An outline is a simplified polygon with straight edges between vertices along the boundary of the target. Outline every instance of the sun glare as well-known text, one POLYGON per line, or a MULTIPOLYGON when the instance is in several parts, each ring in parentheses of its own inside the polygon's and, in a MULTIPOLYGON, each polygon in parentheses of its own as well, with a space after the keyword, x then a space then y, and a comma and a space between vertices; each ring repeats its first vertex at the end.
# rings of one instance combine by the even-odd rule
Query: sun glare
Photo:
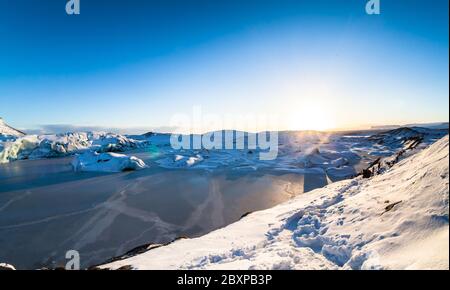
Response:
POLYGON ((331 112, 325 105, 316 103, 317 104, 307 103, 300 107, 294 112, 290 114, 287 121, 286 126, 288 130, 311 130, 324 131, 332 129, 335 127, 335 123, 333 120, 333 116, 331 112))

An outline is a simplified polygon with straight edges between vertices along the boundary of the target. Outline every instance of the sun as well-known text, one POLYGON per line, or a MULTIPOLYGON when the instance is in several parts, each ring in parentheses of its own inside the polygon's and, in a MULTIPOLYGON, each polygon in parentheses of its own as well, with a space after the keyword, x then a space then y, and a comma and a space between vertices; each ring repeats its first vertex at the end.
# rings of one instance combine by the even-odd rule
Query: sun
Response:
POLYGON ((309 130, 324 131, 329 130, 335 128, 335 124, 333 115, 330 109, 322 104, 314 103, 309 102, 299 107, 292 111, 288 114, 286 122, 286 126, 288 130, 309 130))

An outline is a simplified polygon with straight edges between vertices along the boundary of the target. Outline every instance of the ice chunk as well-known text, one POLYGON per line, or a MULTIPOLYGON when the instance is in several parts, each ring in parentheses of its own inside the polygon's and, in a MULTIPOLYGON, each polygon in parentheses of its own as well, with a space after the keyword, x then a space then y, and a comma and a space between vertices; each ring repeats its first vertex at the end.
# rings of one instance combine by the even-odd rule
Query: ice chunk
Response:
POLYGON ((332 166, 337 167, 343 166, 348 164, 349 163, 347 159, 343 157, 339 158, 335 160, 333 160, 330 162, 332 166))
POLYGON ((22 137, 12 142, 5 142, 3 150, 0 153, 0 163, 6 163, 12 160, 23 159, 28 158, 28 155, 32 153, 39 145, 39 141, 36 135, 32 135, 28 136, 22 137))
POLYGON ((135 170, 139 170, 148 167, 142 160, 137 157, 114 153, 106 153, 86 152, 76 156, 72 162, 72 166, 75 171, 103 172, 118 172, 135 170))
POLYGON ((159 160, 158 161, 158 162, 162 167, 167 168, 178 168, 191 167, 203 161, 205 159, 199 154, 197 154, 189 157, 181 155, 176 155, 171 158, 170 157, 159 160))

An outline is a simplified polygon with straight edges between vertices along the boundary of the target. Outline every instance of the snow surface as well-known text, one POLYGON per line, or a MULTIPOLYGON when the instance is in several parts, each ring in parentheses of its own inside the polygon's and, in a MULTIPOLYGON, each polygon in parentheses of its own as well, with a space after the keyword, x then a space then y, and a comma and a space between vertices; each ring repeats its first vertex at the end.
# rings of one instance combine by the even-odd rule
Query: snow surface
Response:
POLYGON ((147 167, 143 161, 137 157, 114 153, 106 153, 88 152, 76 156, 72 162, 72 166, 75 171, 105 172, 118 172, 136 170, 142 169, 147 167))
POLYGON ((243 217, 240 221, 201 237, 193 239, 182 239, 165 246, 155 248, 141 254, 101 266, 101 268, 117 269, 129 265, 134 269, 449 269, 449 139, 448 135, 427 148, 402 160, 382 174, 366 179, 359 177, 334 183, 299 196, 287 202, 267 210, 253 213, 243 217))
POLYGON ((15 267, 9 264, 4 263, 0 263, 0 271, 3 270, 16 270, 15 267))
MULTIPOLYGON (((18 137, 26 135, 22 132, 18 130, 13 128, 7 124, 6 124, 2 118, 0 118, 0 137, 2 137, 1 135, 12 137, 18 137)), ((1 138, 0 140, 1 142, 1 138)))

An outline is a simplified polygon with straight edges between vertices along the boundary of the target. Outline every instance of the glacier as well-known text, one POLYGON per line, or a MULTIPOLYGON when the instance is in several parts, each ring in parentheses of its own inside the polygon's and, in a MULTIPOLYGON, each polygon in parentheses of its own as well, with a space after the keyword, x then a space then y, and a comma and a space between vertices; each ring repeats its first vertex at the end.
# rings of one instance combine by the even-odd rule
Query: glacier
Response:
POLYGON ((50 158, 67 156, 86 151, 91 151, 100 153, 105 152, 122 152, 147 146, 148 142, 144 140, 135 140, 122 135, 100 132, 78 132, 72 133, 45 135, 28 135, 19 137, 5 142, 1 142, 2 146, 0 153, 0 163, 5 163, 17 160, 50 158))

